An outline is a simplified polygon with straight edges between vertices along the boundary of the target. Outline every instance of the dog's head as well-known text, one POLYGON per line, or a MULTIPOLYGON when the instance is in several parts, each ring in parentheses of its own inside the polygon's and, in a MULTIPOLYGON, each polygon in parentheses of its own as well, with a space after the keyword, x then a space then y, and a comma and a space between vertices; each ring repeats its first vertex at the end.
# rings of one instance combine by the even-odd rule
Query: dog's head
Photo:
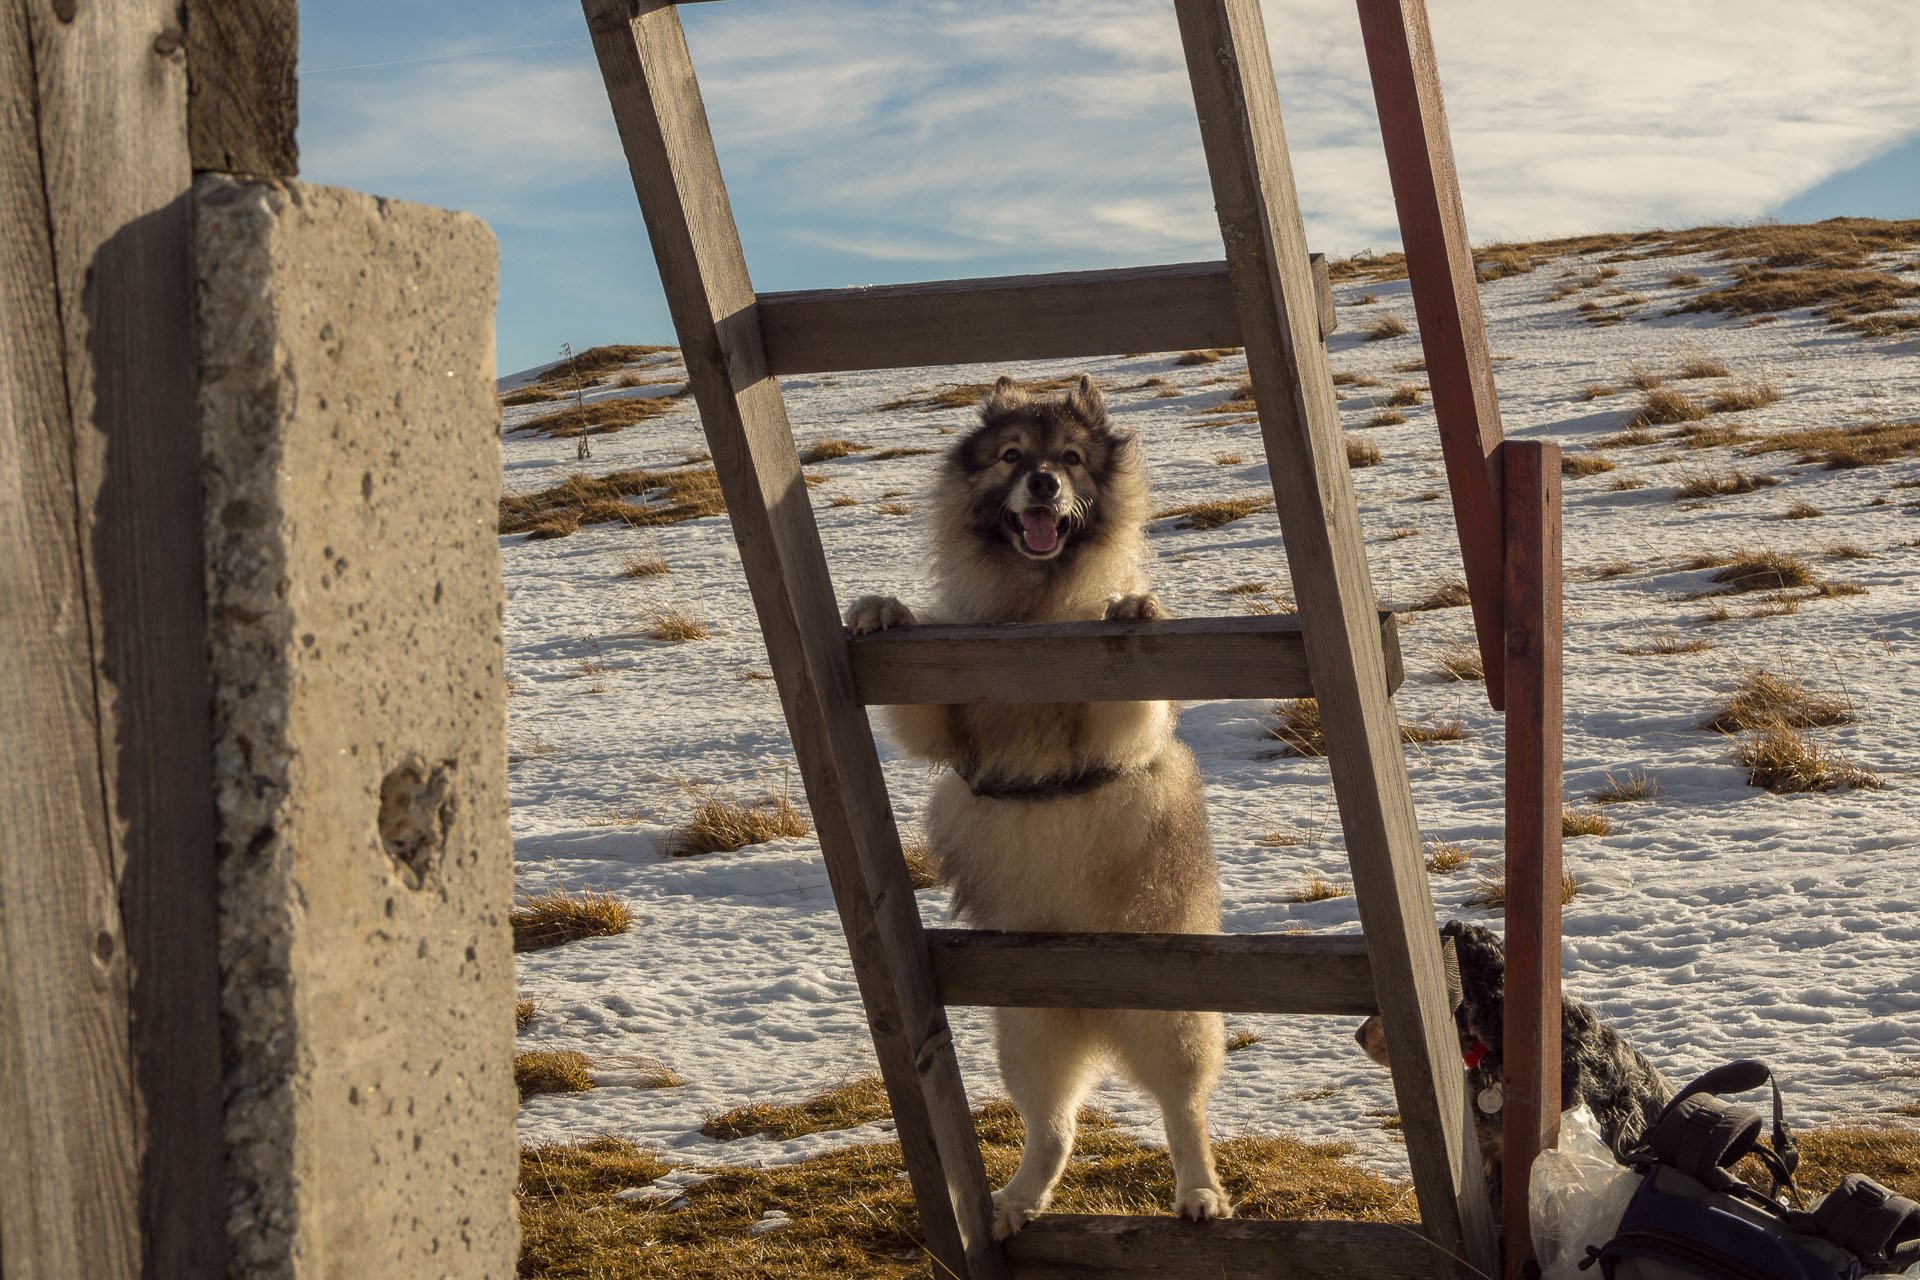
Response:
POLYGON ((959 442, 948 455, 943 493, 954 506, 950 513, 970 537, 975 552, 1023 569, 1065 570, 1108 539, 1113 530, 1141 523, 1145 501, 1145 481, 1138 443, 1130 433, 1112 432, 1099 390, 1084 374, 1072 388, 1058 396, 1036 397, 1002 376, 980 406, 981 425, 959 442))
MULTIPOLYGON (((1499 1079, 1502 1059, 1505 962, 1503 943, 1497 934, 1482 926, 1454 920, 1441 929, 1441 937, 1452 939, 1461 982, 1461 1004, 1453 1011, 1462 1056, 1492 1079, 1499 1079)), ((1387 1044, 1379 1015, 1373 1015, 1364 1022, 1354 1036, 1365 1053, 1382 1067, 1389 1064, 1387 1044)))

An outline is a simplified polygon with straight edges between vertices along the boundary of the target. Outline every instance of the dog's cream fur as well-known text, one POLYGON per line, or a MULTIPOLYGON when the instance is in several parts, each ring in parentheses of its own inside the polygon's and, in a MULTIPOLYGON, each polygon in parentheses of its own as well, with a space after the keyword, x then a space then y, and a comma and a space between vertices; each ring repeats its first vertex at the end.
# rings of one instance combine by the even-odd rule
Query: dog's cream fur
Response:
MULTIPOLYGON (((1219 932, 1218 887, 1197 769, 1190 752, 1173 737, 1178 706, 1163 702, 892 707, 885 713, 893 735, 908 753, 952 767, 939 779, 928 811, 927 829, 959 918, 976 927, 1009 930, 1219 932), (1029 800, 977 796, 956 770, 1000 778, 1054 778, 1101 764, 1127 770, 1118 779, 1081 794, 1029 800)), ((927 618, 960 623, 1163 617, 1142 570, 1147 489, 1136 440, 1110 431, 1098 391, 1086 377, 1063 397, 1035 401, 1003 378, 982 406, 983 425, 952 450, 932 501, 936 602, 927 618), (1058 516, 1060 544, 1035 554, 1019 530, 1022 514, 1043 510, 1058 516)), ((1224 1028, 1218 1013, 1023 1009, 996 1010, 997 1044, 1004 1085, 1026 1124, 1026 1143, 1017 1173, 994 1197, 996 1237, 1004 1238, 1045 1208, 1072 1149, 1078 1104, 1110 1063, 1147 1090, 1161 1106, 1176 1179, 1175 1212, 1198 1219, 1231 1216, 1206 1137, 1205 1108, 1224 1059, 1224 1028)), ((871 596, 855 601, 846 619, 856 634, 915 622, 914 612, 894 598, 871 596)))

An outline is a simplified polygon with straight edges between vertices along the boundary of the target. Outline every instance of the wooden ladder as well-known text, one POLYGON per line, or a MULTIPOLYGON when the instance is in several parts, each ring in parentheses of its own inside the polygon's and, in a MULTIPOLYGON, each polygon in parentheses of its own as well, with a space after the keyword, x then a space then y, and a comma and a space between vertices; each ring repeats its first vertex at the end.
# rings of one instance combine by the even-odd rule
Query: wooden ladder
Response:
MULTIPOLYGON (((1174 0, 1226 250, 1225 262, 757 296, 752 288, 676 7, 658 0, 582 0, 784 706, 936 1272, 976 1280, 1155 1268, 1176 1276, 1493 1276, 1500 1270, 1394 707, 1401 667, 1392 622, 1375 604, 1325 346, 1332 301, 1307 252, 1258 0, 1174 0), (1229 345, 1245 347, 1299 611, 1296 617, 901 628, 850 640, 841 620, 776 376, 789 373, 1081 356, 1229 345), (1318 698, 1364 935, 1351 937, 995 933, 922 927, 864 706, 894 703, 1307 697, 1318 698), (1424 1234, 1396 1225, 1042 1214, 1003 1246, 991 1239, 991 1200, 945 1013, 949 1004, 1194 1009, 1198 991, 1219 1011, 1382 1015, 1424 1234)), ((1488 679, 1496 707, 1519 685, 1536 781, 1520 799, 1522 839, 1539 835, 1521 873, 1558 888, 1558 689, 1558 645, 1557 448, 1503 446, 1421 0, 1359 0, 1411 259, 1423 258, 1413 280, 1488 679), (1409 199, 1428 210, 1432 245, 1408 218, 1409 199), (1504 539, 1515 524, 1532 528, 1517 558, 1504 539), (1517 486, 1525 516, 1502 515, 1517 486), (1517 627, 1523 662, 1506 670, 1517 627)), ((1509 1056, 1540 1059, 1533 1077, 1509 1081, 1507 1124, 1537 1149, 1558 1113, 1558 1051, 1509 1009, 1509 1056)), ((1558 897, 1550 917, 1528 922, 1555 950, 1518 966, 1522 999, 1533 971, 1552 968, 1552 1032, 1558 1036, 1558 897)))

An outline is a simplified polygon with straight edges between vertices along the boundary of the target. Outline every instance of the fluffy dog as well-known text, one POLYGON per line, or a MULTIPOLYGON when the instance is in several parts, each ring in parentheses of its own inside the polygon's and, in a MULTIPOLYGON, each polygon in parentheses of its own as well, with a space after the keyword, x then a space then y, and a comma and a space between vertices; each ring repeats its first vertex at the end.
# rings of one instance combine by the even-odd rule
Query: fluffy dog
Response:
MULTIPOLYGON (((1618 1159, 1639 1146, 1675 1091, 1654 1065, 1584 1003, 1563 998, 1561 1035, 1562 1049, 1560 1110, 1565 1111, 1584 1101, 1596 1117, 1603 1134, 1618 1159)), ((1505 958, 1502 940, 1488 928, 1454 920, 1441 929, 1442 936, 1453 939, 1460 972, 1462 1001, 1454 1013, 1463 1058, 1471 1070, 1469 1092, 1479 1096, 1502 1080, 1505 958)), ((1496 1213, 1501 1202, 1501 1114, 1475 1105, 1476 1130, 1496 1213)), ((1388 1048, 1378 1015, 1363 1022, 1355 1037, 1367 1055, 1385 1067, 1388 1063, 1388 1048)))
MULTIPOLYGON (((974 927, 1004 930, 1219 932, 1218 885, 1196 765, 1174 734, 1177 707, 1166 701, 902 706, 885 709, 890 729, 905 752, 949 767, 936 785, 925 823, 957 916, 974 927)), ((1142 570, 1148 494, 1140 447, 1132 434, 1111 431, 1099 390, 1084 376, 1066 394, 1037 400, 1003 376, 980 406, 981 425, 957 443, 944 461, 931 502, 935 601, 925 620, 971 623, 1156 618, 1164 616, 1142 570)), ((1004 1084, 1027 1129, 1022 1158, 1015 1176, 994 1197, 996 1238, 1006 1238, 1045 1208, 1072 1149, 1078 1104, 1110 1061, 1151 1094, 1162 1110, 1176 1181, 1175 1212, 1196 1219, 1231 1216, 1230 1202, 1219 1184, 1206 1131, 1205 1107, 1221 1070, 1225 1033, 1218 1013, 1009 1008, 995 1010, 998 1054, 1004 1084)), ((856 635, 913 622, 917 616, 896 598, 867 596, 851 605, 846 622, 856 635)))

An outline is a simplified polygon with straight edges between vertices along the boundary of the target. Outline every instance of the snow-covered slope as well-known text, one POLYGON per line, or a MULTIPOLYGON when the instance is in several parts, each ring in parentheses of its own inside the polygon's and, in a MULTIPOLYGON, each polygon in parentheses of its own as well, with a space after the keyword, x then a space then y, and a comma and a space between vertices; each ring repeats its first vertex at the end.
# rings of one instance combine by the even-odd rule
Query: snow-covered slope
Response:
MULTIPOLYGON (((1920 1097, 1920 584, 1920 457, 1841 470, 1664 441, 1600 452, 1617 470, 1566 478, 1566 783, 1570 802, 1635 769, 1657 780, 1658 797, 1606 807, 1611 833, 1567 840, 1565 860, 1583 887, 1564 910, 1568 992, 1593 1002, 1677 1081, 1732 1056, 1762 1056, 1780 1069, 1794 1115, 1812 1123, 1912 1107, 1920 1097), (1728 739, 1697 727, 1755 666, 1846 698, 1858 720, 1814 734, 1883 776, 1885 789, 1781 796, 1750 786, 1728 739), (1746 548, 1799 553, 1820 576, 1866 588, 1761 617, 1759 594, 1727 598, 1731 619, 1709 623, 1708 571, 1683 568, 1694 557, 1746 548), (1688 475, 1738 470, 1779 479, 1777 486, 1699 501, 1675 500, 1688 475), (1664 636, 1711 643, 1699 652, 1628 655, 1664 636), (1786 520, 1796 503, 1823 514, 1786 520)), ((520 1128, 528 1140, 625 1135, 686 1162, 785 1160, 873 1131, 716 1143, 697 1134, 705 1115, 744 1101, 798 1097, 872 1068, 871 1048, 816 842, 799 838, 693 859, 666 859, 659 846, 704 790, 744 801, 800 783, 773 686, 757 627, 724 516, 643 530, 605 523, 553 541, 505 537, 515 846, 520 890, 606 889, 632 901, 640 920, 628 934, 520 956, 520 990, 540 1005, 521 1047, 578 1047, 600 1067, 600 1088, 526 1102, 520 1128), (648 638, 647 611, 662 607, 710 624, 712 639, 674 644, 648 638), (624 554, 663 556, 672 572, 638 580, 618 576, 624 554), (634 1087, 653 1063, 687 1081, 675 1089, 634 1087)), ((1598 253, 1490 282, 1483 291, 1507 434, 1557 440, 1574 454, 1621 430, 1640 402, 1628 370, 1675 372, 1692 357, 1723 361, 1732 377, 1672 384, 1703 402, 1736 385, 1772 382, 1778 402, 1709 419, 1753 432, 1920 418, 1920 342, 1860 339, 1800 310, 1759 326, 1719 315, 1665 316, 1668 306, 1726 279, 1729 264, 1704 254, 1611 262, 1619 274, 1574 296, 1548 297, 1601 264, 1598 253), (1605 327, 1582 322, 1580 298, 1610 306, 1643 294, 1635 319, 1605 327), (1590 384, 1621 391, 1583 400, 1590 384)), ((1256 423, 1212 410, 1244 377, 1243 357, 1185 366, 1170 355, 790 378, 781 383, 799 442, 840 437, 881 449, 941 449, 972 420, 970 409, 878 408, 937 385, 1088 371, 1103 383, 1116 422, 1143 435, 1159 504, 1269 491, 1256 423)), ((1347 872, 1325 761, 1277 756, 1262 702, 1190 705, 1180 728, 1204 768, 1230 931, 1356 931, 1353 897, 1290 902, 1312 875, 1343 883, 1347 872)), ((1367 428, 1396 385, 1424 386, 1417 335, 1369 342, 1363 332, 1386 312, 1414 322, 1405 280, 1339 285, 1341 329, 1329 343, 1334 370, 1379 381, 1343 385, 1346 427, 1381 450, 1380 463, 1354 472, 1377 592, 1402 607, 1461 572, 1430 405, 1399 408, 1405 423, 1367 428)), ((1464 608, 1409 615, 1402 719, 1461 721, 1466 737, 1407 748, 1423 833, 1471 851, 1465 868, 1431 876, 1441 918, 1498 919, 1464 902, 1500 862, 1502 732, 1479 684, 1444 681, 1437 660, 1472 638, 1464 608)), ((1362 1057, 1344 1020, 1230 1016, 1263 1039, 1231 1054, 1213 1109, 1215 1137, 1254 1130, 1351 1139, 1381 1168, 1403 1166, 1386 1076, 1362 1057)), ((910 507, 933 473, 934 455, 852 456, 807 468, 840 603, 873 590, 915 599, 924 534, 910 507)), ((1276 520, 1268 510, 1211 531, 1152 528, 1155 585, 1177 614, 1237 614, 1260 596, 1224 594, 1250 580, 1287 589, 1276 520)), ((705 447, 690 398, 668 414, 592 440, 592 461, 576 461, 574 440, 506 434, 507 492, 530 493, 577 471, 675 467, 705 447)), ((955 1010, 959 1055, 976 1099, 999 1090, 983 1016, 955 1010)), ((897 813, 911 833, 932 777, 882 744, 897 813)), ((1113 1084, 1092 1099, 1159 1141, 1152 1107, 1113 1084)), ((671 379, 679 368, 666 352, 635 366, 646 378, 671 379)), ((942 891, 919 895, 928 922, 946 922, 942 891)), ((508 427, 553 406, 507 409, 508 427)))

